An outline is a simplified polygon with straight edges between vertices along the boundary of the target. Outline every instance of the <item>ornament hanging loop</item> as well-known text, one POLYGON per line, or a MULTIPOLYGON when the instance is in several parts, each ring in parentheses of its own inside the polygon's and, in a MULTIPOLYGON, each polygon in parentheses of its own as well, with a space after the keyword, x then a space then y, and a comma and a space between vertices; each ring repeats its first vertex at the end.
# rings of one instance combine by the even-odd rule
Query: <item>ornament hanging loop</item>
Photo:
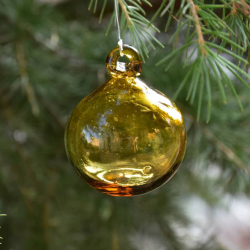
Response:
POLYGON ((118 44, 121 57, 122 56, 124 55, 123 52, 123 40, 121 38, 121 34, 119 21, 118 10, 118 0, 114 0, 115 8, 116 21, 118 30, 118 44))
POLYGON ((140 75, 142 70, 142 60, 139 52, 133 47, 124 44, 122 52, 124 56, 128 58, 130 62, 128 63, 120 62, 117 60, 121 57, 120 50, 119 46, 118 46, 111 51, 108 56, 106 60, 106 64, 108 72, 114 77, 124 77, 126 76, 131 77, 135 77, 140 75))
POLYGON ((124 55, 123 50, 123 41, 121 38, 118 42, 119 49, 120 51, 120 55, 123 56, 124 55))

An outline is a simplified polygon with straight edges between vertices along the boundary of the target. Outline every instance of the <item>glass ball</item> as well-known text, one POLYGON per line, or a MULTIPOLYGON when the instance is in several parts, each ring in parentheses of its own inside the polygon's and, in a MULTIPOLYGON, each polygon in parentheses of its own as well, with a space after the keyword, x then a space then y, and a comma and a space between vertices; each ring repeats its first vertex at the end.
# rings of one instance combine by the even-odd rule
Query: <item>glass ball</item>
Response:
POLYGON ((129 58, 130 63, 119 63, 117 59, 121 56, 118 46, 107 57, 107 67, 111 75, 111 79, 81 101, 73 111, 69 119, 65 133, 65 144, 68 157, 78 174, 90 185, 101 192, 114 196, 131 196, 146 193, 160 186, 170 179, 177 171, 184 157, 186 145, 186 131, 182 115, 174 103, 162 93, 149 87, 137 77, 141 73, 142 67, 141 58, 137 50, 125 44, 122 53, 129 58))

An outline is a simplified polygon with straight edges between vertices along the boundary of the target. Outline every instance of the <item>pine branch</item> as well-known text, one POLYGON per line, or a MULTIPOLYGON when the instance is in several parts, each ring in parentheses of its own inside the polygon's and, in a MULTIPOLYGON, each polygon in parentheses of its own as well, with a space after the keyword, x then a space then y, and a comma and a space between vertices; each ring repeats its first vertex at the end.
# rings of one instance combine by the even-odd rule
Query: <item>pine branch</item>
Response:
MULTIPOLYGON (((121 18, 121 26, 124 32, 128 31, 130 35, 130 42, 133 46, 137 47, 141 55, 144 62, 145 62, 145 58, 149 58, 149 51, 148 47, 155 49, 154 43, 164 48, 163 44, 159 40, 155 38, 155 34, 160 32, 148 19, 144 17, 146 13, 140 5, 143 4, 139 1, 138 2, 130 0, 118 0, 120 6, 122 10, 120 20, 121 18)), ((114 11, 109 22, 106 34, 107 35, 110 29, 112 24, 115 20, 115 11, 114 11)), ((143 0, 143 2, 150 6, 152 6, 147 0, 143 0)), ((106 5, 103 4, 101 15, 102 16, 106 5)), ((89 10, 92 6, 94 1, 90 0, 89 10)), ((94 10, 95 12, 95 7, 94 10)))
POLYGON ((134 1, 126 0, 118 0, 126 23, 123 27, 124 31, 128 28, 133 46, 138 47, 144 61, 148 54, 148 45, 155 49, 153 42, 162 45, 149 30, 156 32, 160 31, 152 24, 158 16, 163 16, 169 12, 165 29, 167 31, 172 19, 178 20, 176 30, 169 40, 169 44, 173 43, 173 51, 159 61, 158 65, 165 63, 169 63, 165 70, 169 70, 174 63, 184 54, 186 55, 184 65, 189 65, 189 72, 187 76, 180 85, 174 97, 175 99, 187 82, 190 82, 187 98, 192 104, 198 97, 198 102, 197 119, 200 120, 200 112, 204 94, 207 96, 207 123, 210 119, 210 116, 213 84, 216 82, 220 90, 223 102, 227 102, 224 85, 228 84, 237 100, 242 111, 243 107, 234 88, 232 80, 225 75, 224 70, 226 67, 240 81, 248 88, 250 77, 247 73, 249 66, 249 60, 244 59, 246 52, 250 45, 250 22, 249 18, 250 8, 247 2, 243 0, 230 1, 220 0, 222 4, 206 4, 202 1, 198 0, 182 0, 179 9, 174 16, 173 13, 176 0, 163 0, 161 5, 152 18, 150 22, 143 16, 145 13, 141 6, 134 1), (177 44, 180 35, 185 28, 186 34, 185 43, 178 48, 177 44), (230 60, 225 58, 222 52, 237 60, 238 64, 233 64, 230 60), (223 9, 223 16, 219 17, 213 10, 223 9), (230 10, 229 16, 225 16, 226 10, 230 10), (192 60, 196 53, 197 59, 192 60), (189 53, 190 49, 194 49, 192 53, 189 53), (228 44, 232 50, 227 49, 228 44), (203 90, 206 85, 206 91, 203 90), (200 71, 197 71, 197 66, 200 71))
POLYGON ((244 15, 249 16, 250 14, 250 6, 244 1, 246 0, 239 0, 240 4, 239 4, 235 2, 233 3, 234 7, 234 11, 236 14, 238 10, 242 12, 244 15))
MULTIPOLYGON (((223 136, 221 132, 215 129, 214 130, 215 126, 211 125, 206 126, 201 122, 196 122, 196 121, 195 117, 183 107, 183 109, 185 109, 185 116, 188 121, 196 126, 195 130, 199 129, 201 134, 205 138, 213 144, 214 148, 221 152, 225 156, 225 160, 226 159, 233 163, 238 169, 243 170, 249 177, 250 175, 250 169, 244 161, 238 156, 236 151, 234 146, 233 148, 229 141, 226 141, 227 135, 223 136), (216 135, 221 135, 219 136, 216 135)), ((248 142, 246 143, 245 144, 243 140, 241 144, 242 150, 246 147, 248 146, 248 142)), ((220 118, 223 120, 220 120, 217 116, 217 121, 219 125, 226 118, 220 118)), ((227 120, 228 119, 232 119, 230 115, 225 114, 227 120)), ((243 113, 241 113, 238 118, 239 120, 243 119, 239 117, 241 117, 243 113)), ((244 131, 244 134, 249 133, 249 131, 244 131)), ((239 136, 235 136, 239 141, 239 136)), ((249 109, 248 108, 247 113, 249 113, 249 109)), ((229 127, 229 131, 231 134, 231 131, 229 127)), ((245 115, 248 116, 248 114, 245 115)))
POLYGON ((122 10, 126 18, 128 26, 131 26, 132 24, 132 22, 128 12, 124 4, 123 0, 118 0, 122 10))
MULTIPOLYGON (((233 50, 233 52, 238 54, 239 56, 243 57, 247 50, 249 51, 250 47, 250 29, 249 20, 250 7, 244 0, 240 0, 237 4, 237 1, 233 2, 232 7, 233 7, 231 11, 224 19, 226 23, 230 28, 232 32, 229 33, 229 35, 233 41, 240 45, 244 48, 244 51, 239 51, 235 46, 231 46, 231 50, 233 50)), ((249 59, 246 64, 242 66, 243 70, 245 68, 246 72, 248 72, 249 64, 249 59)))
POLYGON ((205 57, 207 52, 205 49, 205 42, 204 40, 202 31, 199 18, 198 15, 197 10, 199 10, 199 7, 194 4, 193 0, 188 0, 189 4, 190 2, 191 10, 192 14, 194 18, 195 25, 198 38, 198 40, 197 41, 200 46, 201 52, 205 57))
POLYGON ((231 149, 215 136, 214 136, 212 132, 210 132, 207 128, 203 128, 202 130, 207 138, 229 159, 239 168, 243 170, 249 175, 250 175, 250 170, 246 164, 237 156, 235 152, 231 149))
POLYGON ((27 71, 26 62, 23 47, 22 43, 19 40, 16 44, 16 53, 20 76, 22 85, 25 91, 29 102, 31 107, 32 112, 36 117, 39 113, 39 109, 35 93, 34 89, 29 80, 29 77, 27 71))
MULTIPOLYGON (((158 65, 172 61, 165 70, 169 70, 171 63, 183 54, 186 54, 185 61, 185 65, 189 65, 189 71, 187 75, 179 86, 174 97, 175 99, 189 80, 190 83, 187 98, 192 104, 198 95, 198 102, 197 119, 200 120, 200 112, 203 98, 203 94, 207 96, 207 123, 210 119, 211 103, 211 87, 213 82, 217 82, 222 95, 223 103, 227 102, 223 84, 224 85, 228 83, 232 90, 242 111, 243 107, 238 97, 233 85, 232 80, 225 75, 224 68, 226 68, 248 88, 250 89, 249 81, 250 79, 249 75, 241 70, 248 67, 249 62, 243 58, 246 50, 246 44, 249 44, 248 40, 250 36, 243 32, 249 32, 249 29, 244 29, 239 26, 236 30, 225 21, 218 17, 211 9, 228 8, 233 10, 233 6, 225 1, 223 5, 208 5, 196 0, 188 0, 188 4, 185 5, 183 0, 180 8, 175 16, 181 20, 184 13, 188 21, 178 22, 176 31, 170 38, 169 43, 173 43, 173 51, 156 64, 158 65), (176 41, 184 28, 187 28, 185 44, 176 49, 176 41), (225 53, 238 60, 237 66, 220 54, 221 52, 225 53), (229 37, 236 36, 241 30, 241 35, 237 40, 229 37), (204 81, 206 86, 207 91, 204 93, 203 89, 204 81), (226 48, 227 44, 231 45, 232 51, 226 48), (197 59, 193 61, 194 53, 197 53, 197 59), (190 23, 193 23, 194 30, 190 28, 190 23), (204 35, 210 38, 205 42, 204 35), (194 47, 193 51, 189 54, 189 50, 194 47), (188 8, 190 14, 187 16, 188 8), (197 36, 197 40, 192 39, 197 36), (212 39, 212 43, 208 41, 212 39), (220 44, 216 43, 220 40, 220 44), (242 79, 241 75, 245 76, 242 79), (211 72, 209 75, 207 72, 211 72), (224 32, 221 31, 223 28, 224 32), (241 42, 243 39, 244 43, 241 42)), ((172 6, 168 5, 161 11, 156 12, 162 16, 172 6)), ((238 25, 244 23, 238 20, 238 25)), ((166 24, 169 25, 169 21, 170 15, 166 24)), ((152 20, 157 17, 155 15, 152 20)), ((172 4, 174 7, 175 1, 172 4)))

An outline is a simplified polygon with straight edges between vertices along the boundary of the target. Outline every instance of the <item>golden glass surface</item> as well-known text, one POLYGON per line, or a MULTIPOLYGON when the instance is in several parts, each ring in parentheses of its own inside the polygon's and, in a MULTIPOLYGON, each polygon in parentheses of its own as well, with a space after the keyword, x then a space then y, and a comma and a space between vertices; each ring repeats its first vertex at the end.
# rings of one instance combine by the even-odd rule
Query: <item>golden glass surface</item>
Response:
POLYGON ((131 196, 148 192, 162 185, 174 175, 183 159, 186 146, 186 132, 182 115, 176 106, 162 93, 149 87, 137 77, 141 73, 142 65, 140 54, 132 47, 124 45, 123 55, 128 57, 131 63, 121 63, 117 61, 121 55, 118 47, 111 51, 107 58, 106 64, 108 70, 111 74, 111 79, 82 100, 73 111, 69 119, 65 133, 65 144, 68 157, 77 172, 88 184, 102 192, 114 196, 131 196))

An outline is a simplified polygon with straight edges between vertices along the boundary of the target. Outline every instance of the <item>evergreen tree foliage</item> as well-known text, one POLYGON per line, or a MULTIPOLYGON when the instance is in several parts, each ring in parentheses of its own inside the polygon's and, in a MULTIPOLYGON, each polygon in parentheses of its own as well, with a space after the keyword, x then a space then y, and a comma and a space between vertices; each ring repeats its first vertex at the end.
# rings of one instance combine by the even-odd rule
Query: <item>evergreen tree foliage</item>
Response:
POLYGON ((190 212, 190 202, 199 200, 212 212, 205 215, 212 221, 215 209, 227 207, 226 199, 241 196, 249 197, 250 128, 249 77, 248 73, 250 29, 249 0, 223 1, 184 0, 140 1, 119 0, 121 23, 124 41, 132 44, 139 49, 145 60, 141 77, 147 83, 174 99, 184 116, 188 135, 186 157, 178 173, 164 186, 150 193, 140 196, 128 198, 109 197, 91 188, 78 177, 67 160, 64 147, 64 131, 68 116, 77 103, 99 86, 109 79, 105 64, 106 55, 117 45, 117 30, 114 26, 114 6, 111 0, 88 1, 76 0, 66 1, 0 0, 0 129, 0 211, 8 215, 0 218, 1 249, 49 250, 60 249, 136 250, 140 249, 195 250, 204 249, 218 250, 229 249, 219 243, 216 230, 202 230, 201 225, 193 223, 192 218, 198 215, 194 209, 190 212), (202 232, 198 238, 191 232, 194 225, 202 232))

